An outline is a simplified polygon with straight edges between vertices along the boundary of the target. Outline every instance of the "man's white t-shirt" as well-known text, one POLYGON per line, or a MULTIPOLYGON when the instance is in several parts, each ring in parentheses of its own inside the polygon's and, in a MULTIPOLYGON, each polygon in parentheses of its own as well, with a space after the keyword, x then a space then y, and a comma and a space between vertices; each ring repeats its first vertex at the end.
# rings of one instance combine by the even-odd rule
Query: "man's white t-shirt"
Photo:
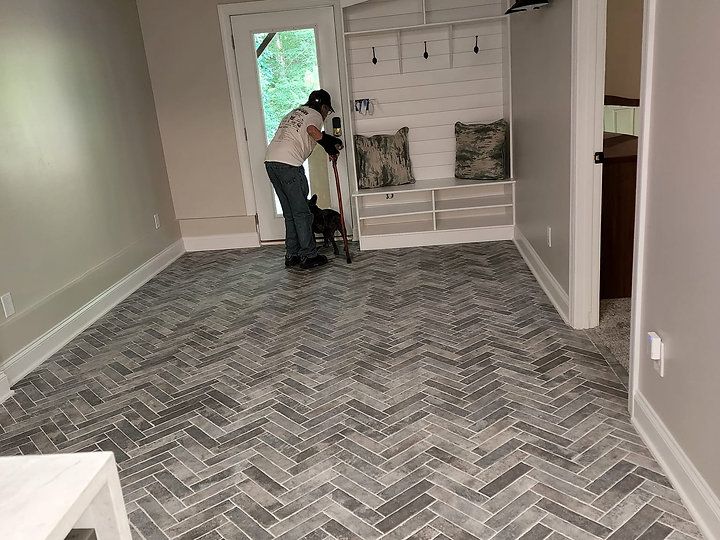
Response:
POLYGON ((274 136, 267 149, 265 157, 265 162, 278 162, 300 167, 311 154, 316 144, 315 139, 308 134, 307 129, 312 125, 322 131, 323 121, 321 113, 307 106, 301 106, 287 114, 280 123, 274 136))

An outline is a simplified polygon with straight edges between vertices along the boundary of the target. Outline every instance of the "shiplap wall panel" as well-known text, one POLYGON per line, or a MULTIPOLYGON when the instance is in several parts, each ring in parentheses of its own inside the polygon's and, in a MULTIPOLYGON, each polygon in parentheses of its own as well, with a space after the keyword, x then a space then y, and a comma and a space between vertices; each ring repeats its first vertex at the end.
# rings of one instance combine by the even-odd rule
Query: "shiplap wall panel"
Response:
MULTIPOLYGON (((447 144, 454 148, 455 148, 454 132, 454 124, 447 124, 447 125, 423 127, 421 126, 414 128, 409 134, 409 141, 412 143, 426 142, 447 144)), ((418 148, 415 144, 411 147, 414 149, 418 148)))
POLYGON ((353 65, 351 64, 353 72, 351 79, 370 77, 378 78, 384 75, 391 75, 399 73, 400 69, 400 64, 397 58, 393 60, 381 60, 378 56, 378 63, 374 65, 371 63, 372 53, 370 52, 369 58, 353 65))
POLYGON ((427 11, 434 11, 446 9, 449 7, 456 8, 484 6, 492 5, 493 6, 502 8, 502 5, 496 0, 453 0, 451 3, 446 0, 425 0, 427 11))
POLYGON ((422 19, 421 12, 422 0, 395 0, 389 1, 383 0, 381 1, 373 1, 361 3, 352 8, 352 20, 369 19, 381 19, 390 15, 409 15, 418 16, 422 19))
POLYGON ((454 31, 454 35, 457 37, 463 36, 464 37, 479 35, 481 41, 484 36, 499 36, 503 35, 503 29, 505 26, 505 21, 497 20, 492 22, 484 22, 479 26, 474 24, 472 25, 463 25, 455 26, 454 31))
MULTIPOLYGON (((454 129, 454 123, 452 124, 437 126, 417 126, 412 129, 409 134, 409 140, 411 144, 411 151, 422 152, 418 148, 417 143, 426 142, 434 144, 448 144, 451 148, 455 148, 454 129)), ((487 119, 489 115, 476 114, 472 120, 466 120, 469 122, 477 122, 492 121, 487 119)), ((382 130, 375 132, 370 131, 365 135, 371 135, 395 132, 391 129, 389 130, 382 130)), ((497 109, 494 109, 490 114, 496 114, 497 109)))
POLYGON ((415 168, 420 168, 432 166, 454 165, 455 155, 454 149, 450 152, 437 152, 416 154, 412 156, 412 163, 415 168))
POLYGON ((423 23, 423 18, 421 10, 421 0, 383 0, 362 3, 345 10, 346 14, 352 10, 351 16, 345 18, 345 31, 361 31, 382 28, 414 25, 423 23))
POLYGON ((356 133, 363 134, 393 133, 403 127, 415 128, 420 127, 432 127, 436 128, 449 126, 453 128, 456 121, 471 122, 493 122, 503 117, 503 109, 502 105, 472 109, 465 109, 459 114, 450 115, 446 112, 426 113, 418 113, 406 116, 377 118, 360 116, 356 123, 356 133))
MULTIPOLYGON (((466 24, 454 26, 454 37, 473 37, 477 34, 481 40, 486 36, 502 36, 504 23, 500 21, 488 21, 477 24, 466 24)), ((400 32, 401 44, 420 43, 424 40, 441 39, 447 39, 447 30, 445 26, 405 30, 400 32)), ((397 32, 390 31, 379 33, 355 35, 351 35, 353 48, 359 48, 375 46, 396 46, 397 32)))
POLYGON ((418 155, 422 155, 434 153, 444 153, 449 152, 454 153, 455 149, 455 145, 453 140, 448 138, 443 139, 425 140, 418 140, 414 141, 414 150, 418 155))
POLYGON ((502 100, 502 92, 496 93, 477 93, 468 95, 448 96, 431 99, 416 99, 412 101, 398 101, 390 103, 379 101, 375 107, 374 114, 370 117, 373 121, 383 118, 395 118, 403 116, 415 116, 419 110, 425 113, 439 112, 451 116, 460 118, 465 110, 497 106, 498 99, 502 100))
POLYGON ((448 8, 428 11, 427 18, 427 23, 438 22, 454 21, 461 20, 502 15, 504 10, 496 3, 491 4, 474 6, 470 7, 448 8))
MULTIPOLYGON (((475 95, 479 93, 503 93, 502 81, 497 78, 464 81, 460 81, 452 83, 440 83, 414 86, 415 99, 420 100, 429 100, 446 98, 451 93, 455 96, 466 96, 475 95)), ((373 96, 381 105, 385 105, 400 102, 406 102, 405 96, 399 94, 395 88, 390 89, 376 90, 372 91, 373 96)))
MULTIPOLYGON (((502 20, 453 25, 452 31, 446 26, 364 35, 349 35, 346 40, 353 99, 373 99, 374 114, 365 116, 355 113, 355 132, 364 135, 392 133, 405 126, 409 127, 410 151, 415 177, 420 181, 454 176, 455 151, 454 122, 491 122, 506 116, 504 108, 503 49, 505 24, 502 20), (371 63, 373 45, 379 62, 376 66, 371 63), (430 57, 426 60, 422 56, 426 40, 430 57), (477 34, 479 54, 472 52, 477 34)), ((375 0, 345 9, 346 31, 357 31, 422 23, 421 0, 375 0)), ((496 0, 426 0, 429 20, 445 21, 500 15, 505 3, 496 0)))
MULTIPOLYGON (((383 77, 352 77, 353 91, 358 93, 411 88, 427 85, 460 83, 492 79, 499 79, 502 85, 502 66, 498 64, 489 64, 477 67, 455 68, 451 70, 445 70, 441 73, 432 71, 398 74, 397 72, 383 77)), ((396 95, 403 97, 402 93, 396 95)))
POLYGON ((417 182, 421 183, 424 181, 432 180, 440 178, 450 178, 454 176, 454 169, 452 166, 444 165, 439 166, 421 167, 413 167, 413 174, 417 182))

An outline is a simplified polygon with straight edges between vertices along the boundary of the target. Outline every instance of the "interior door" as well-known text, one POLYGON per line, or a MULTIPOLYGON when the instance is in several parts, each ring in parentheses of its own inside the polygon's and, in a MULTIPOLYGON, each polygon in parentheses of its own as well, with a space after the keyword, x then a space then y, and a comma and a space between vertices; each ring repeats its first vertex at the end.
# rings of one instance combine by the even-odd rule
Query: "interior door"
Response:
MULTIPOLYGON (((237 67, 250 161, 256 200, 260 237, 263 242, 283 239, 285 235, 282 211, 264 167, 264 157, 267 146, 283 116, 305 102, 310 91, 323 87, 331 94, 336 116, 343 116, 343 103, 340 92, 340 81, 333 7, 314 8, 235 16, 231 17, 237 67)), ((317 146, 314 153, 304 165, 310 182, 310 192, 318 194, 318 206, 338 208, 334 175, 322 148, 317 146)), ((347 168, 339 166, 343 191, 347 193, 347 168)), ((331 114, 326 121, 326 129, 331 130, 331 114)), ((349 208, 349 201, 345 201, 345 208, 349 208)))
POLYGON ((634 237, 638 138, 630 135, 607 135, 604 145, 605 162, 603 166, 600 288, 600 299, 632 297, 632 278, 634 254, 634 237))

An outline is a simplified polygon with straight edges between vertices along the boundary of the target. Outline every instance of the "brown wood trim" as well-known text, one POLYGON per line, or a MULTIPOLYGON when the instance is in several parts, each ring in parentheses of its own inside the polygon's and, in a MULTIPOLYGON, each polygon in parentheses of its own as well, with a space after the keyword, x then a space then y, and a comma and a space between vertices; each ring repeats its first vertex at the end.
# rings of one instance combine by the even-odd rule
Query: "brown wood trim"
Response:
POLYGON ((604 102, 605 105, 625 106, 632 107, 640 107, 640 100, 633 98, 627 98, 619 96, 605 95, 604 102))

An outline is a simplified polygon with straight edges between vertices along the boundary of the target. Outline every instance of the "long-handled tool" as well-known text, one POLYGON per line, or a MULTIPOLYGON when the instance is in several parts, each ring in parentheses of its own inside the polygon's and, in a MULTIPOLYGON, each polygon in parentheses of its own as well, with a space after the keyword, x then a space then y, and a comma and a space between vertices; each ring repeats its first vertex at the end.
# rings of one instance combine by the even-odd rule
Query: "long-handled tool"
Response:
POLYGON ((341 227, 341 233, 343 241, 346 258, 346 262, 349 264, 352 262, 349 249, 349 245, 346 232, 344 215, 342 194, 337 166, 337 156, 332 156, 330 160, 332 164, 335 177, 339 208, 341 227))

